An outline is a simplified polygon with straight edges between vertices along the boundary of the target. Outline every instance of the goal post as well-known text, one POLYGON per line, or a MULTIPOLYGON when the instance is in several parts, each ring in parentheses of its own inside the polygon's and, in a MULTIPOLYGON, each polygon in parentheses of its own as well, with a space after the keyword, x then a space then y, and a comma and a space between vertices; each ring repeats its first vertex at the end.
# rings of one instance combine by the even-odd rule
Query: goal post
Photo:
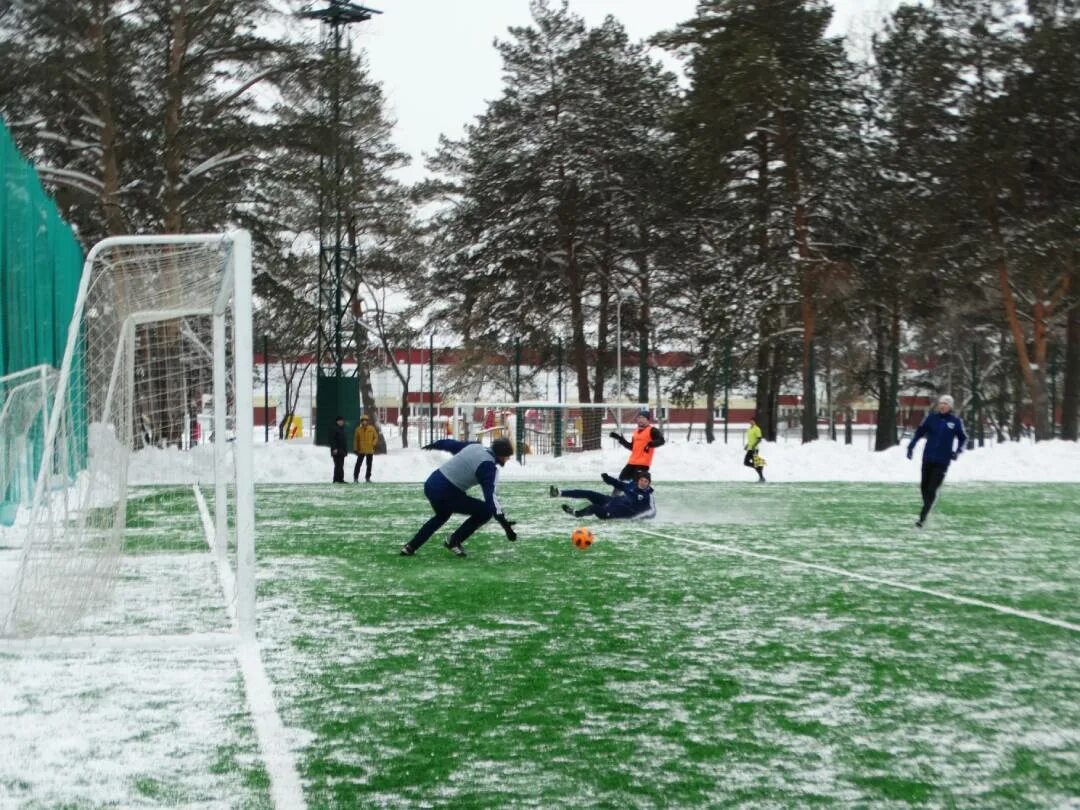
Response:
POLYGON ((38 365, 27 369, 0 376, 0 525, 9 525, 14 522, 18 510, 29 506, 32 498, 41 448, 48 427, 48 410, 57 377, 56 370, 46 365, 38 365))
POLYGON ((205 533, 219 561, 235 548, 236 629, 243 638, 254 638, 254 526, 251 285, 251 241, 248 232, 239 230, 220 234, 111 237, 95 245, 86 258, 42 446, 40 465, 14 583, 0 583, 0 634, 19 637, 71 633, 80 619, 110 593, 124 542, 129 499, 141 450, 154 455, 168 483, 190 485, 201 504, 203 486, 213 493, 213 514, 205 533), (197 435, 198 416, 212 409, 213 430, 209 436, 197 435))
POLYGON ((466 441, 479 441, 487 443, 496 438, 504 437, 513 440, 519 462, 527 455, 561 455, 600 449, 609 430, 620 431, 632 424, 637 413, 649 407, 648 403, 620 402, 585 403, 555 403, 540 401, 511 402, 478 401, 456 403, 450 432, 466 441))

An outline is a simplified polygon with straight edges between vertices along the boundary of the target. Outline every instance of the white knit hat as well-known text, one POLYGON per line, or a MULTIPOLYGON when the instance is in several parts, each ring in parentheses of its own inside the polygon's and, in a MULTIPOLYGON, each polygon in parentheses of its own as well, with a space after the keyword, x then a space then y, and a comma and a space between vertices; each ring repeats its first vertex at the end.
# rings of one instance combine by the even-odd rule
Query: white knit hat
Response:
POLYGON ((951 410, 954 406, 954 400, 952 396, 946 394, 939 397, 938 404, 944 403, 948 405, 951 410))

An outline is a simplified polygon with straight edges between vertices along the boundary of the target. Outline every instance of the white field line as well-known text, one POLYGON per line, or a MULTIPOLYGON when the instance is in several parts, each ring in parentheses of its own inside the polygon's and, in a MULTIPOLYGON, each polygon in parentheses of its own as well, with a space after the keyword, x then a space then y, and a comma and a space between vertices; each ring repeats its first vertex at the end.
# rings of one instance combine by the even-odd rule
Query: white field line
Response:
MULTIPOLYGON (((275 704, 272 685, 263 665, 257 642, 236 644, 236 654, 245 682, 245 691, 257 738, 270 781, 271 796, 276 810, 304 810, 306 804, 295 760, 287 742, 288 736, 275 704)), ((235 578, 226 556, 216 556, 228 614, 236 630, 235 578)), ((214 526, 199 486, 195 484, 193 488, 203 524, 205 537, 212 554, 214 546, 214 526)), ((231 637, 235 645, 238 641, 239 635, 231 637)))
POLYGON ((274 805, 279 810, 303 810, 306 806, 301 783, 293 754, 288 744, 289 736, 275 706, 272 686, 262 662, 257 642, 244 642, 237 648, 237 655, 244 675, 249 708, 270 781, 271 793, 274 805))
POLYGON ((830 566, 755 552, 720 543, 676 537, 653 531, 640 529, 641 533, 681 543, 687 543, 716 551, 815 570, 857 580, 932 596, 942 599, 983 608, 1080 633, 1080 625, 1056 619, 1037 613, 1012 608, 1008 606, 922 587, 894 580, 870 576, 830 566))
POLYGON ((0 639, 0 653, 39 653, 99 650, 173 650, 181 648, 202 648, 235 647, 238 641, 235 633, 196 633, 192 634, 65 637, 61 636, 20 639, 0 639))

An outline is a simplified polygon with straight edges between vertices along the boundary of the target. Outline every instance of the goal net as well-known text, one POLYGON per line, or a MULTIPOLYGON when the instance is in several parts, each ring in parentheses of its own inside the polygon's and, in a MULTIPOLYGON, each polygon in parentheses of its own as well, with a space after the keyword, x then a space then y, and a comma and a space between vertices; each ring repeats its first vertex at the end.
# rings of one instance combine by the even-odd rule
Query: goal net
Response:
POLYGON ((29 506, 33 491, 33 487, 47 426, 48 408, 56 382, 56 371, 48 366, 41 365, 0 377, 0 525, 9 525, 15 521, 18 510, 29 506))
POLYGON ((193 526, 223 562, 230 550, 235 551, 235 627, 252 634, 254 615, 253 560, 251 260, 249 234, 237 230, 228 234, 108 238, 94 247, 86 260, 44 438, 32 503, 15 573, 0 585, 1 635, 22 637, 79 633, 78 623, 93 608, 104 603, 112 590, 121 553, 138 528, 127 525, 131 505, 167 484, 197 506, 193 526), (149 480, 160 486, 143 492, 138 485, 149 480))
POLYGON ((560 455, 601 449, 611 430, 620 431, 632 425, 638 411, 649 408, 647 403, 614 403, 486 402, 456 403, 453 421, 446 429, 457 439, 487 443, 502 436, 512 440, 519 459, 529 455, 560 455))

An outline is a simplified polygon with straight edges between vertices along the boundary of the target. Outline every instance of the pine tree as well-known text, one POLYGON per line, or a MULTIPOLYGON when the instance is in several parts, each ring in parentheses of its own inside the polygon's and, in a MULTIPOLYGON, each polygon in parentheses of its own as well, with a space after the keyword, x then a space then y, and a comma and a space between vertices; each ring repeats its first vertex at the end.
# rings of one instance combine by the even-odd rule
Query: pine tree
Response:
POLYGON ((54 189, 60 209, 88 243, 107 235, 133 232, 143 221, 135 214, 138 173, 136 166, 145 119, 138 95, 140 57, 146 53, 137 16, 118 12, 124 4, 116 0, 104 0, 75 4, 61 0, 46 0, 33 4, 16 4, 9 9, 0 32, 0 109, 10 130, 47 185, 54 189))
MULTIPOLYGON (((897 119, 899 127, 925 127, 927 138, 910 139, 906 165, 921 194, 914 199, 933 223, 938 262, 948 268, 946 276, 963 277, 968 287, 995 291, 1009 331, 1017 370, 1030 402, 1037 438, 1049 438, 1051 430, 1046 374, 1050 336, 1065 324, 1075 248, 1076 198, 1076 107, 1078 75, 1075 62, 1076 26, 1073 4, 1033 4, 1030 23, 990 0, 948 0, 929 10, 903 12, 895 18, 907 27, 911 47, 898 52, 908 74, 922 74, 927 80, 909 86, 905 107, 897 119)), ((979 305, 962 315, 967 326, 989 321, 979 305)))
POLYGON ((262 110, 255 89, 276 79, 293 67, 293 50, 287 43, 265 38, 256 29, 276 13, 270 0, 146 0, 134 5, 111 0, 73 3, 45 0, 39 3, 15 5, 8 18, 3 57, 4 74, 11 86, 0 87, 0 104, 20 143, 32 157, 45 181, 56 188, 61 209, 88 243, 113 233, 221 230, 238 216, 254 176, 258 152, 268 127, 257 119, 262 110))
POLYGON ((719 233, 713 237, 758 303, 758 415, 767 438, 775 439, 778 390, 784 375, 783 343, 793 320, 801 324, 802 341, 800 362, 803 392, 803 441, 817 438, 814 345, 818 313, 844 266, 835 247, 847 221, 845 156, 856 131, 849 66, 840 41, 824 37, 832 9, 815 0, 710 0, 699 4, 697 17, 658 40, 670 47, 689 53, 691 84, 679 122, 693 159, 692 171, 703 180, 702 220, 710 220, 719 233))
MULTIPOLYGON (((612 312, 628 290, 643 304, 634 325, 642 334, 650 331, 653 275, 652 260, 663 238, 656 168, 663 163, 663 120, 673 92, 673 80, 648 59, 642 46, 630 44, 621 26, 611 19, 592 31, 563 4, 554 9, 544 2, 532 3, 534 26, 511 29, 511 39, 498 44, 507 81, 503 93, 457 143, 445 142, 432 165, 447 179, 432 189, 453 203, 436 219, 438 266, 432 273, 430 287, 441 300, 433 301, 440 318, 464 335, 467 344, 508 345, 516 338, 538 352, 538 363, 550 362, 558 337, 567 332, 579 401, 601 400, 608 368, 612 312), (589 379, 590 363, 596 366, 596 377, 589 379)), ((598 423, 588 436, 586 447, 599 442, 598 423)))

